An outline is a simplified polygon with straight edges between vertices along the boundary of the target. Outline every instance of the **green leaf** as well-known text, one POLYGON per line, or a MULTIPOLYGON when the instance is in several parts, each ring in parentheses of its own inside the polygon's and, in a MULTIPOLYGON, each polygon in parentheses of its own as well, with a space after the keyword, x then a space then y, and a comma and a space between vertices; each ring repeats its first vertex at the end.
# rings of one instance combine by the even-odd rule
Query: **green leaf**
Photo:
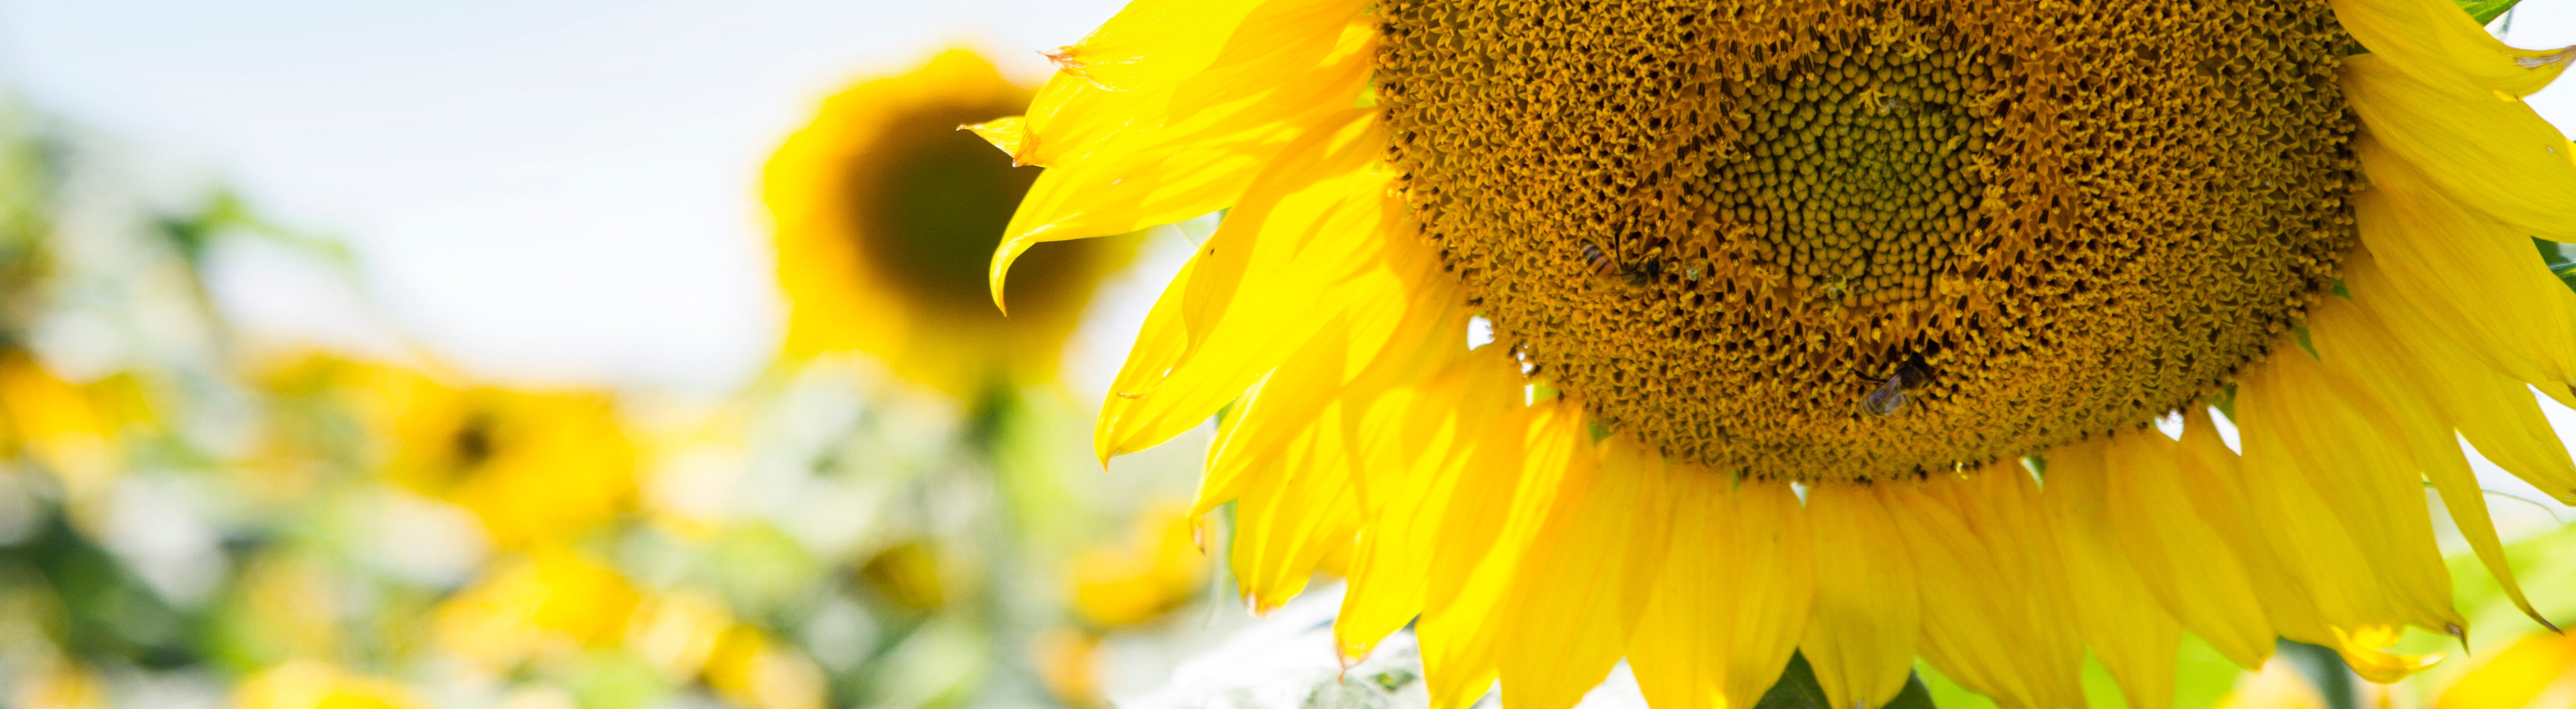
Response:
POLYGON ((2533 244, 2553 274, 2572 289, 2576 289, 2576 257, 2571 257, 2565 246, 2556 242, 2533 238, 2533 244))
POLYGON ((2336 652, 2327 648, 2283 639, 2276 642, 2276 654, 2288 663, 2317 689, 2327 709, 2358 709, 2362 704, 2359 694, 2359 680, 2336 652))
MULTIPOLYGON (((1801 653, 1794 653, 1781 676, 1756 705, 1753 709, 1833 709, 1810 665, 1801 653)), ((1881 709, 1935 709, 1930 693, 1919 675, 1910 675, 1905 689, 1881 709)))
POLYGON ((2491 23, 2511 10, 2521 0, 2452 0, 2481 25, 2491 23))

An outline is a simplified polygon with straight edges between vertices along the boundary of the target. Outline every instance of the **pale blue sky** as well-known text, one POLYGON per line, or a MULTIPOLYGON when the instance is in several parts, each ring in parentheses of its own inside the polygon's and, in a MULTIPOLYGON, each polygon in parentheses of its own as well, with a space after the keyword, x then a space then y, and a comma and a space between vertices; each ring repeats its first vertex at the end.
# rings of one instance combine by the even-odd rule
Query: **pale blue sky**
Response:
MULTIPOLYGON (((453 0, 435 3, 336 0, 182 1, 128 0, 0 0, 0 78, 45 108, 225 175, 286 223, 341 235, 356 243, 378 295, 406 328, 475 370, 518 378, 565 378, 719 388, 760 365, 777 332, 778 309, 755 194, 758 165, 819 98, 858 74, 902 68, 955 41, 985 48, 1032 81, 1047 71, 1036 50, 1071 43, 1117 8, 1111 0, 944 0, 937 2, 858 2, 819 0, 669 0, 658 2, 453 0)), ((275 269, 257 269, 246 299, 253 318, 279 327, 332 330, 340 316, 275 269)))
MULTIPOLYGON (((564 377, 718 391, 760 365, 776 334, 779 311, 754 192, 759 163, 820 97, 859 73, 901 68, 954 41, 983 47, 1032 80, 1047 69, 1035 51, 1072 42, 1116 8, 1115 0, 663 0, 658 2, 453 0, 431 4, 366 0, 0 0, 0 79, 51 110, 220 172, 287 223, 342 235, 356 243, 378 295, 404 327, 474 370, 517 378, 564 377)), ((331 331, 347 321, 285 271, 253 258, 228 289, 253 318, 280 328, 331 331)), ((2510 37, 2522 46, 2576 45, 2576 0, 2528 0, 2510 37)), ((2564 125, 2576 125, 2576 88, 2557 88, 2532 102, 2564 125)), ((1112 366, 1131 332, 1098 330, 1090 367, 1112 366)), ((1127 300, 1150 298, 1150 284, 1130 284, 1127 300)))

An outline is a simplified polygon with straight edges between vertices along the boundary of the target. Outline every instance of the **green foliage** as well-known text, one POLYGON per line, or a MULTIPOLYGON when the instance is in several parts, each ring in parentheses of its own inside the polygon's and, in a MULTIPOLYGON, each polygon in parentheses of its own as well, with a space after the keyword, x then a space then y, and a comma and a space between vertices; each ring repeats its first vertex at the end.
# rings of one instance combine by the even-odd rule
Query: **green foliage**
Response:
POLYGON ((237 236, 256 238, 293 249, 337 267, 347 268, 353 261, 346 244, 332 237, 306 233, 284 227, 264 218, 237 194, 229 190, 221 190, 212 195, 193 213, 163 216, 156 220, 159 233, 177 253, 193 266, 201 266, 210 248, 224 238, 237 236))
POLYGON ((2572 289, 2576 289, 2576 256, 2571 256, 2565 245, 2556 242, 2533 238, 2533 244, 2553 274, 2572 289))
MULTIPOLYGON (((2181 640, 2176 662, 2172 705, 2174 709, 2193 709, 2218 706, 2231 692, 2242 671, 2199 639, 2186 634, 2181 640)), ((1943 709, 1997 709, 1998 703, 1968 689, 1940 673, 1928 663, 1918 661, 1916 671, 1927 690, 1931 702, 1943 709)), ((2083 677, 2087 700, 2093 709, 2132 709, 2108 670, 2095 659, 2087 657, 2083 677)))
POLYGON ((43 589, 56 605, 50 624, 65 651, 87 658, 113 658, 147 668, 163 669, 193 664, 201 659, 197 649, 205 620, 170 604, 107 550, 74 528, 59 510, 49 512, 37 535, 21 543, 0 547, 0 584, 43 589))
MULTIPOLYGON (((1821 687, 1810 664, 1801 653, 1795 653, 1779 679, 1764 695, 1754 709, 1834 709, 1821 687)), ((1919 674, 1910 677, 1904 689, 1882 709, 1931 709, 1935 707, 1932 694, 1919 674)))
POLYGON ((2452 0, 2482 25, 2490 23, 2510 12, 2520 0, 2452 0))

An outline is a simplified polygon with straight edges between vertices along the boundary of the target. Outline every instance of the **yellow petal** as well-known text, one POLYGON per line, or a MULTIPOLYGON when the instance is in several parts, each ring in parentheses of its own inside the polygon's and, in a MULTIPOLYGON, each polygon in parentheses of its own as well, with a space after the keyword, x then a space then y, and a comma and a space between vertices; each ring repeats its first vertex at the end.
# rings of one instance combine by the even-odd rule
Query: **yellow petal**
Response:
POLYGON ((1014 166, 1028 165, 1023 158, 1027 136, 1026 119, 1020 116, 1011 116, 959 127, 974 133, 1013 158, 1014 166))
MULTIPOLYGON (((2107 488, 2113 471, 2108 468, 2107 443, 2097 440, 2060 446, 2047 452, 2045 497, 2065 572, 2064 580, 2077 610, 2076 618, 2092 653, 2120 684, 2131 707, 2170 707, 2180 626, 2146 590, 2146 584, 2121 551, 2111 518, 2107 488)), ((2126 436, 2156 436, 2150 432, 2130 432, 2126 436)))
MULTIPOLYGON (((2301 399, 2342 416, 2306 415, 2313 436, 2350 439, 2334 443, 2335 453, 2360 454, 2331 474, 2343 511, 2379 568, 2382 581, 2397 594, 2412 623, 2435 632, 2460 633, 2466 621, 2453 607, 2449 569, 2441 562, 2424 493, 2425 475, 2438 471, 2468 474, 2450 424, 2434 397, 2426 394, 2425 381, 2390 378, 2390 372, 2413 370, 2426 377, 2440 377, 2455 369, 2411 367, 2407 340, 2426 341, 2423 337, 2400 337, 2372 318, 2358 302, 2385 299, 2385 295, 2365 291, 2320 304, 2310 316, 2311 339, 2322 360, 2310 358, 2322 375, 2306 384, 2319 387, 2301 399)), ((2482 517, 2458 520, 2463 526, 2491 524, 2482 517)), ((2326 462, 2325 451, 2314 451, 2305 460, 2326 462)))
POLYGON ((1322 335, 1310 339, 1240 401, 1239 411, 1225 421, 1210 452, 1194 514, 1202 515, 1237 497, 1255 469, 1276 470, 1276 462, 1293 441, 1309 434, 1326 407, 1335 404, 1343 393, 1341 378, 1345 369, 1346 339, 1341 328, 1327 327, 1322 335))
POLYGON ((2424 170, 2445 193, 2526 234, 2561 241, 2576 241, 2576 158, 2567 139, 2519 100, 2493 92, 2436 86, 2411 77, 2378 56, 2362 55, 2345 58, 2340 76, 2346 97, 2363 122, 2364 130, 2398 155, 2424 170))
POLYGON ((2576 48, 2536 51, 2515 49, 2503 44, 2449 0, 2335 0, 2331 4, 2340 25, 2374 55, 2423 82, 2434 85, 2457 85, 2527 97, 2548 84, 2576 58, 2576 48))
POLYGON ((2288 562, 2282 562, 2282 554, 2298 554, 2298 550, 2275 546, 2284 535, 2269 510, 2273 495, 2256 496, 2244 460, 2221 439, 2208 407, 2193 407, 2185 413, 2177 479, 2192 500, 2192 513, 2197 513, 2240 558, 2270 625, 2284 637, 2332 637, 2310 584, 2314 581, 2288 562))
POLYGON ((1921 625, 1915 564, 1895 523, 1884 486, 1850 483, 1825 483, 1810 487, 1806 496, 1813 550, 1815 593, 1810 618, 1799 646, 1814 668, 1821 686, 1834 707, 1879 707, 1895 697, 1909 678, 1921 625))
POLYGON ((1051 166, 1074 165, 1124 154, 1150 153, 1149 164, 1176 157, 1187 160, 1194 147, 1241 151, 1244 136, 1293 122, 1294 111, 1351 106, 1350 101, 1291 101, 1302 92, 1314 90, 1322 68, 1337 65, 1369 40, 1351 35, 1358 7, 1347 0, 1275 0, 1271 2, 1148 0, 1131 4, 1080 43, 1047 53, 1062 69, 1036 94, 1027 116, 1033 141, 1030 163, 1051 166), (1259 15, 1259 31, 1245 27, 1259 15))
POLYGON ((2400 639, 2402 631, 2392 626, 2370 626, 2354 630, 2334 629, 2335 637, 2327 645, 2336 649, 2355 673, 2364 679, 2375 683, 2386 684, 2397 682, 2438 662, 2441 656, 2437 654, 2409 655, 2387 652, 2387 648, 2400 639))
POLYGON ((1671 477, 1705 472, 1668 469, 1659 452, 1621 437, 1610 439, 1600 468, 1585 481, 1570 478, 1512 581, 1513 594, 1505 608, 1499 663, 1504 705, 1525 709, 1566 709, 1573 706, 1617 664, 1664 568, 1672 510, 1671 477))
POLYGON ((1461 709, 1481 697, 1498 675, 1496 640, 1502 620, 1499 612, 1521 559, 1556 502, 1560 486, 1591 478, 1598 464, 1579 410, 1560 401, 1545 402, 1497 421, 1476 448, 1444 516, 1434 551, 1424 610, 1416 628, 1422 651, 1427 684, 1433 709, 1461 709))
POLYGON ((1787 483, 1749 482, 1736 489, 1732 480, 1704 470, 1675 478, 1675 512, 1666 565, 1627 652, 1631 666, 1649 705, 1663 709, 1717 709, 1752 707, 1784 670, 1804 629, 1812 593, 1812 542, 1806 537, 1805 516, 1787 483))
POLYGON ((2576 296, 2531 253, 2528 235, 2476 212, 2441 192, 2423 169, 2388 149, 2382 142, 2365 136, 2355 141, 2355 150, 2373 186, 2354 197, 2365 259, 2349 265, 2346 280, 2384 280, 2399 304, 2412 312, 2407 326, 2438 332, 2525 381, 2562 392, 2576 377, 2576 296))
POLYGON ((2529 254, 2527 237, 2459 206, 2433 188, 2418 169, 2391 154, 2375 140, 2358 141, 2356 150, 2375 185, 2355 200, 2365 252, 2353 255, 2345 269, 2349 290, 2374 294, 2360 304, 2392 332, 2404 332, 2430 361, 2487 363, 2494 371, 2470 387, 2430 387, 2461 434, 2493 461, 2565 501, 2576 502, 2576 465, 2522 384, 2530 384, 2564 402, 2576 402, 2566 385, 2576 378, 2576 296, 2529 254))
MULTIPOLYGON (((2284 548, 2276 546, 2274 527, 2245 480, 2248 473, 2239 455, 2230 450, 2218 434, 2209 408, 2195 407, 2185 411, 2185 431, 2180 443, 2175 474, 2191 501, 2191 510, 2228 546, 2240 563, 2272 629, 2284 637, 2329 637, 2324 616, 2309 588, 2310 579, 2279 559, 2284 548)), ((2268 648, 2257 658, 2270 656, 2268 648)))
MULTIPOLYGON (((2312 330, 2321 353, 2334 354, 2324 364, 2344 382, 2378 382, 2397 434, 2388 440, 2403 444, 2415 468, 2434 485, 2460 532, 2515 605, 2544 626, 2550 625, 2527 601, 2507 562, 2474 473, 2452 435, 2454 422, 2483 417, 2496 402, 2531 404, 2520 383, 2501 376, 2476 358, 2456 356, 2436 337, 2421 333, 2399 338, 2375 312, 2384 311, 2391 294, 2365 289, 2351 291, 2350 303, 2330 303, 2312 330)), ((2457 627, 2441 629, 2457 635, 2465 630, 2457 627)))
MULTIPOLYGON (((2102 509, 2110 534, 2147 591, 2184 626, 2241 667, 2257 670, 2272 651, 2275 635, 2242 559, 2224 536, 2243 527, 2243 522, 2213 523, 2208 516, 2239 514, 2233 510, 2205 511, 2187 488, 2191 474, 2181 470, 2184 444, 2144 432, 2118 436, 2103 444, 2106 468, 2101 481, 2102 509)), ((2051 465, 2051 486, 2093 483, 2051 465)), ((2186 425, 2205 428, 2209 425, 2205 411, 2186 425)), ((2216 453, 2234 456, 2221 448, 2216 453)))
POLYGON ((1349 0, 1134 0, 1076 44, 1048 54, 1065 72, 1111 91, 1145 91, 1181 83, 1217 65, 1244 63, 1247 51, 1257 51, 1272 43, 1294 44, 1292 36, 1317 30, 1314 23, 1333 30, 1366 4, 1349 0))
POLYGON ((2063 602, 2069 590, 2063 583, 2063 562, 2055 552, 2036 486, 2016 463, 1966 474, 1938 476, 1919 482, 1885 484, 1894 497, 1894 518, 1912 556, 1922 603, 1922 655, 1947 675, 2008 706, 2070 706, 2082 704, 2081 671, 2084 644, 2067 630, 2074 613, 2063 602))
POLYGON ((1247 601, 1256 614, 1268 613, 1302 591, 1321 559, 1351 543, 1359 521, 1349 477, 1350 458, 1340 434, 1338 407, 1327 407, 1318 425, 1308 428, 1276 463, 1281 470, 1252 475, 1238 502, 1231 564, 1247 601))
MULTIPOLYGON (((1375 130, 1363 121, 1313 147, 1322 151, 1279 162, 1244 206, 1231 215, 1188 265, 1188 278, 1171 284, 1140 338, 1153 344, 1132 354, 1102 411, 1096 445, 1110 456, 1147 447, 1196 426, 1277 365, 1347 308, 1365 305, 1344 327, 1354 330, 1347 345, 1372 353, 1392 336, 1396 323, 1385 304, 1406 302, 1401 279, 1386 268, 1382 250, 1396 208, 1385 194, 1386 177, 1365 169, 1376 148, 1375 130), (1176 354, 1170 328, 1183 330, 1176 354), (1138 356, 1157 358, 1140 366, 1138 356)), ((1361 356, 1348 363, 1355 369, 1370 358, 1361 356)))
MULTIPOLYGON (((2410 623, 2436 632, 2465 623, 2450 605, 2449 577, 2435 545, 2419 476, 2413 469, 2403 438, 2409 429, 2388 430, 2372 421, 2393 422, 2398 415, 2361 383, 2336 378, 2304 351, 2286 343, 2275 348, 2277 355, 2243 373, 2237 396, 2237 422, 2243 437, 2247 486, 2283 562, 2305 578, 2327 625, 2344 628, 2410 623)), ((2310 325, 2319 353, 2328 358, 2351 355, 2342 342, 2346 302, 2329 298, 2317 307, 2310 325)), ((2332 638, 2291 637, 2318 644, 2332 644, 2332 638)))
MULTIPOLYGON (((1088 42, 1055 55, 1068 68, 1040 90, 1026 117, 1026 133, 1014 160, 1048 167, 1027 194, 1007 227, 992 268, 996 289, 1010 262, 1035 243, 1116 234, 1211 213, 1244 199, 1259 172, 1281 155, 1295 157, 1295 142, 1318 133, 1330 133, 1348 121, 1375 57, 1373 28, 1352 18, 1358 7, 1343 0, 1275 0, 1252 13, 1265 23, 1259 32, 1244 32, 1234 49, 1174 36, 1150 40, 1219 51, 1214 67, 1184 59, 1124 61, 1088 42)), ((1201 28, 1182 31, 1194 37, 1234 35, 1231 30, 1201 28)), ((1215 25, 1223 22, 1194 20, 1166 24, 1215 25)), ((1240 3, 1200 3, 1241 9, 1240 3)))
POLYGON ((1520 403, 1494 394, 1516 395, 1519 373, 1510 358, 1488 351, 1475 359, 1459 361, 1414 392, 1392 392, 1371 407, 1357 433, 1362 440, 1361 503, 1364 526, 1350 571, 1344 604, 1334 623, 1338 650, 1347 663, 1366 657, 1377 642, 1421 612, 1440 523, 1485 427, 1520 403), (1505 378, 1478 376, 1499 366, 1505 378))
POLYGON ((1112 456, 1126 452, 1112 449, 1118 414, 1129 406, 1124 402, 1142 395, 1123 391, 1119 383, 1141 386, 1154 382, 1177 363, 1188 348, 1188 334, 1181 319, 1182 297, 1187 291, 1180 284, 1188 282, 1197 270, 1194 257, 1180 269, 1149 310, 1126 359, 1115 377, 1108 397, 1095 421, 1093 440, 1097 459, 1105 466, 1112 456))

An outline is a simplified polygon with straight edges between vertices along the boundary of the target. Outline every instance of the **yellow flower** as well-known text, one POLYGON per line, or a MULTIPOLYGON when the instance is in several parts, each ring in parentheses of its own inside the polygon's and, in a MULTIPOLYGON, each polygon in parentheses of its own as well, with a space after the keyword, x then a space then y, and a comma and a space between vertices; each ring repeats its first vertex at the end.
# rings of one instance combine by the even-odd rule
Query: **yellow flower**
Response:
POLYGON ((281 553, 263 555, 245 562, 236 585, 227 631, 236 637, 228 639, 246 659, 268 662, 286 659, 340 657, 345 645, 336 615, 318 610, 341 607, 345 602, 327 569, 311 560, 294 555, 281 553))
POLYGON ((625 645, 639 654, 668 678, 684 679, 698 675, 736 621, 721 599, 703 593, 681 592, 646 600, 638 607, 625 645))
POLYGON ((32 668, 19 677, 12 678, 18 686, 11 692, 14 706, 30 709, 99 709, 108 706, 103 684, 94 673, 78 665, 64 663, 48 667, 32 668))
POLYGON ((140 417, 138 398, 127 379, 111 379, 91 384, 77 384, 64 380, 24 350, 0 350, 0 455, 24 456, 59 478, 76 499, 88 499, 100 493, 124 465, 117 439, 126 421, 140 417))
POLYGON ((705 676, 709 685, 734 704, 749 709, 821 709, 825 700, 825 679, 820 668, 801 654, 775 641, 759 630, 748 626, 736 626, 726 634, 706 663, 705 676))
POLYGON ((942 557, 940 547, 929 539, 910 539, 889 546, 870 556, 860 567, 859 576, 870 587, 898 606, 916 611, 936 611, 968 595, 957 587, 957 565, 942 557))
POLYGON ((400 686, 384 680, 356 675, 318 662, 298 661, 277 666, 254 675, 235 689, 234 704, 242 709, 412 709, 424 706, 400 686))
POLYGON ((2297 672, 2288 662, 2272 662, 2259 672, 2242 677, 2234 690, 2218 704, 2219 709, 2328 709, 2325 700, 2309 680, 2297 672))
POLYGON ((1071 707, 1084 708, 1109 706, 1100 685, 1100 645, 1102 638, 1094 632, 1055 628, 1039 633, 1033 640, 1032 652, 1037 674, 1041 682, 1058 702, 1071 707))
POLYGON ((1074 609, 1096 628, 1118 628, 1148 623, 1186 604, 1206 580, 1207 564, 1204 553, 1197 546, 1201 531, 1198 521, 1186 506, 1152 505, 1138 514, 1131 537, 1124 545, 1094 547, 1075 556, 1071 564, 1074 609))
POLYGON ((1462 707, 1496 681, 1514 709, 1567 708, 1625 657, 1655 707, 1748 706, 1801 651, 1835 707, 1878 706, 1897 694, 1917 658, 2009 706, 2077 706, 2087 651, 2118 678, 2133 707, 2169 704, 2177 638, 2189 631, 2244 667, 2260 667, 2278 636, 2333 647, 2369 678, 2392 681, 2428 661, 2384 652, 2403 627, 2463 634, 2423 496, 2430 485, 2494 573, 2508 573, 2459 440, 2564 500, 2576 501, 2576 471, 2529 392, 2576 403, 2576 298, 2533 257, 2527 236, 2576 241, 2576 168, 2568 141, 2518 101, 2556 78, 2571 54, 2506 48, 2445 0, 2291 0, 2227 3, 1944 1, 1443 4, 1409 0, 1138 0, 1058 60, 1027 114, 977 127, 1019 162, 1047 166, 1016 212, 987 275, 995 289, 1022 249, 1227 211, 1223 224, 1161 296, 1107 400, 1095 436, 1103 458, 1153 445, 1224 412, 1197 509, 1235 504, 1234 568, 1255 607, 1273 608, 1300 590, 1319 561, 1347 549, 1349 589, 1336 625, 1343 654, 1357 658, 1393 629, 1415 622, 1435 706, 1462 707), (2203 402, 2218 403, 2241 435, 2240 456, 2203 402))
POLYGON ((791 302, 785 356, 799 360, 826 353, 860 351, 883 359, 896 374, 959 396, 973 396, 1000 380, 1044 380, 1055 369, 1058 353, 1100 279, 1132 258, 1132 240, 1064 245, 1032 253, 1045 264, 1013 287, 1025 304, 1005 318, 984 301, 983 265, 1013 207, 1039 171, 1018 168, 959 127, 1016 110, 1027 102, 1030 91, 1003 78, 987 61, 970 52, 952 49, 907 74, 863 81, 826 100, 813 122, 789 138, 767 165, 763 193, 774 220, 779 280, 791 302))
POLYGON ((391 366, 362 366, 349 384, 370 419, 393 445, 382 466, 387 477, 416 491, 455 503, 476 515, 497 547, 518 548, 564 539, 609 522, 632 504, 635 492, 635 445, 623 428, 612 399, 605 394, 574 390, 535 391, 455 384, 424 372, 391 366))
POLYGON ((2435 709, 2521 709, 2525 707, 2566 706, 2576 702, 2576 639, 2562 634, 2532 634, 2503 649, 2457 679, 2434 704, 2435 709))
POLYGON ((545 549, 505 565, 486 578, 443 602, 430 619, 432 635, 439 648, 498 671, 526 661, 569 656, 583 649, 614 644, 625 635, 640 598, 623 576, 604 564, 561 549, 545 549))

